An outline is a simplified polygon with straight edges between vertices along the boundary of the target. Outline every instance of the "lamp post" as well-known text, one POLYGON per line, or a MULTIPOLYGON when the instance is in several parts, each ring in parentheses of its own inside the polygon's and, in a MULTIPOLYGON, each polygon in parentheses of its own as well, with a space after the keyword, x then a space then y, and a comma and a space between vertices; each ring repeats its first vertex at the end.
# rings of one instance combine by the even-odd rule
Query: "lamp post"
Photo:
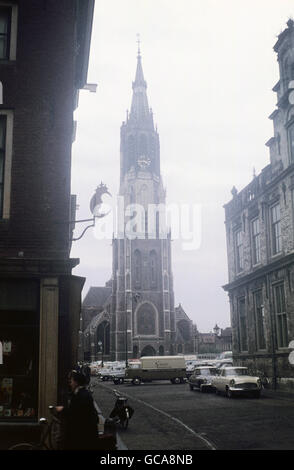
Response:
POLYGON ((98 341, 98 345, 100 350, 101 350, 101 367, 103 367, 103 345, 102 341, 98 341))
POLYGON ((126 331, 125 336, 125 366, 127 369, 128 365, 128 340, 127 333, 128 335, 127 326, 127 320, 128 320, 127 316, 128 314, 126 310, 126 318, 125 327, 126 331))

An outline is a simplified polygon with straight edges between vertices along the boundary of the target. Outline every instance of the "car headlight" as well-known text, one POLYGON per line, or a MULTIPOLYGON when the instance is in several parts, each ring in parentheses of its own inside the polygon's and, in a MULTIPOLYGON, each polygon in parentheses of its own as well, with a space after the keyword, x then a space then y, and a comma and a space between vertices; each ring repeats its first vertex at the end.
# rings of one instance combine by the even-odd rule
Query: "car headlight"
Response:
POLYGON ((233 387, 235 385, 235 381, 233 378, 231 381, 230 379, 229 385, 233 387))

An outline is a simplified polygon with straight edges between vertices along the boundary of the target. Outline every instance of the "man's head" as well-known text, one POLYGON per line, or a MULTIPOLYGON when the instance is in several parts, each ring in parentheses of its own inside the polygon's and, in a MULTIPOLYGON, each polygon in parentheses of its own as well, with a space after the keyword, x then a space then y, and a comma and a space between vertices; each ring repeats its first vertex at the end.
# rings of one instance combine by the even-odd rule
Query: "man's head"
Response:
POLYGON ((74 370, 70 372, 69 377, 69 384, 73 392, 77 387, 81 386, 84 386, 86 383, 86 379, 85 375, 75 370, 74 370))

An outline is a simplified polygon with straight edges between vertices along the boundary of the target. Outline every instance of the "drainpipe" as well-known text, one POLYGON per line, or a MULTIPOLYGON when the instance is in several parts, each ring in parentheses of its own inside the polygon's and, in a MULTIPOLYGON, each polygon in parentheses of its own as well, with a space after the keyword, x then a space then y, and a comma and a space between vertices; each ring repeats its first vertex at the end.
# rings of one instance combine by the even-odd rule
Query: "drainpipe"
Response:
POLYGON ((274 315, 272 302, 271 301, 269 285, 268 275, 266 275, 266 283, 267 293, 269 304, 270 327, 271 329, 271 341, 272 345, 271 349, 272 349, 271 353, 272 359, 272 372, 273 378, 272 387, 275 391, 276 390, 277 386, 277 380, 276 359, 275 337, 274 331, 275 333, 275 322, 273 316, 274 315))

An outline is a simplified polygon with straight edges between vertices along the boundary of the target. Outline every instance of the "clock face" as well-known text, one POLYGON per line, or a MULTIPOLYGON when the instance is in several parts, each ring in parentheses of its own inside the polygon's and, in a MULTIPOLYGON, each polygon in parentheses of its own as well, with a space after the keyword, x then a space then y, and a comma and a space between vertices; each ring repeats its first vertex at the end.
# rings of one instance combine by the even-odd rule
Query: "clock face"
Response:
POLYGON ((149 167, 149 166, 151 162, 151 160, 147 157, 143 155, 138 158, 137 162, 140 167, 140 168, 144 169, 148 167, 149 167))

